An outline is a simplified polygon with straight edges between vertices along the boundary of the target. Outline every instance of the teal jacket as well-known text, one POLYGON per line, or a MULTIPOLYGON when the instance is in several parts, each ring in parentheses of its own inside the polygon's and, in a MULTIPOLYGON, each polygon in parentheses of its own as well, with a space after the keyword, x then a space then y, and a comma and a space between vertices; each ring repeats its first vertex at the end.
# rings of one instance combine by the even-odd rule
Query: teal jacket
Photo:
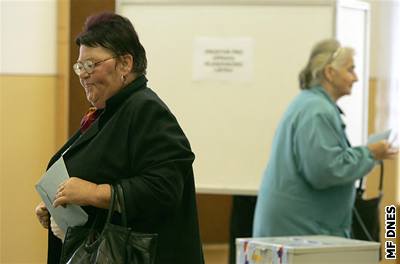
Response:
POLYGON ((348 237, 350 233, 352 209, 355 197, 355 181, 363 177, 377 164, 366 146, 350 147, 347 143, 344 127, 339 110, 334 101, 328 96, 323 87, 318 86, 301 92, 289 106, 277 129, 274 139, 268 165, 265 171, 258 196, 254 220, 253 231, 253 237, 276 236, 307 235, 321 234, 348 237))

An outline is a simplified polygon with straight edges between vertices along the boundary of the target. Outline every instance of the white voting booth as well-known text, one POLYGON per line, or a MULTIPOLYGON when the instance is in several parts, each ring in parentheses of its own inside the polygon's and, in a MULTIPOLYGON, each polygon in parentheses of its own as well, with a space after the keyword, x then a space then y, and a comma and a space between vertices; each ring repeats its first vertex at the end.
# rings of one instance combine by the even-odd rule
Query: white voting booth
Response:
POLYGON ((148 74, 149 84, 169 106, 178 119, 189 139, 196 158, 194 165, 197 193, 256 195, 258 190, 262 174, 269 156, 275 130, 289 102, 299 93, 298 74, 306 62, 312 47, 316 42, 327 38, 336 37, 345 45, 353 46, 356 51, 355 61, 359 82, 354 85, 352 95, 339 102, 346 114, 348 135, 354 146, 365 142, 367 135, 368 92, 369 6, 364 2, 348 0, 341 1, 320 0, 215 0, 118 0, 117 12, 129 18, 133 23, 146 50, 148 61, 148 74))
POLYGON ((291 237, 250 238, 236 239, 237 250, 236 263, 239 264, 379 264, 379 251, 380 245, 379 243, 355 240, 329 236, 295 236, 291 237))

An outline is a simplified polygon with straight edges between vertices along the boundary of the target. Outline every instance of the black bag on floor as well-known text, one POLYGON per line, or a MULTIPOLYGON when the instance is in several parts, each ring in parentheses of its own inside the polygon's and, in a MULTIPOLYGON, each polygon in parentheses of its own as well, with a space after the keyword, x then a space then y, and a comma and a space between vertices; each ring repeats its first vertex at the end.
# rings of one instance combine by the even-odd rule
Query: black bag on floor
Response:
POLYGON ((103 229, 99 231, 95 229, 97 218, 91 228, 79 227, 68 228, 65 238, 62 251, 60 264, 72 264, 76 263, 85 264, 127 263, 134 264, 153 264, 155 259, 157 234, 147 234, 134 232, 131 228, 127 226, 127 221, 122 188, 119 184, 111 187, 111 199, 107 217, 103 229), (111 217, 116 206, 117 196, 121 210, 122 225, 116 225, 111 223, 111 217))
POLYGON ((379 193, 377 197, 369 199, 364 199, 363 196, 364 191, 363 186, 363 179, 360 180, 359 185, 356 190, 356 197, 353 212, 352 233, 352 237, 355 239, 380 242, 380 226, 379 207, 383 194, 383 177, 384 171, 383 162, 380 162, 380 168, 379 193))

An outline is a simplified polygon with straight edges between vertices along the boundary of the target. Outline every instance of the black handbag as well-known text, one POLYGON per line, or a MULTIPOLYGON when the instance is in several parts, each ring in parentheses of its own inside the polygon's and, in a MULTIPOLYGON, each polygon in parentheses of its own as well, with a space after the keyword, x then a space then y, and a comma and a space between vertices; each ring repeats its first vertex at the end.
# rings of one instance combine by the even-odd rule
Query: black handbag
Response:
POLYGON ((134 232, 131 228, 127 226, 127 221, 122 187, 118 185, 111 186, 111 195, 110 204, 106 220, 102 230, 97 230, 98 221, 99 217, 97 216, 91 228, 79 227, 72 227, 68 228, 63 245, 60 261, 61 264, 73 264, 77 263, 84 264, 122 263, 139 264, 153 264, 155 259, 156 250, 157 234, 150 234, 134 232), (117 198, 121 209, 122 226, 111 223, 111 217, 115 209, 117 198))
POLYGON ((383 181, 384 169, 383 162, 380 162, 380 170, 379 189, 379 193, 377 197, 369 199, 364 199, 363 194, 365 190, 363 188, 363 179, 361 179, 358 186, 356 190, 356 196, 355 203, 353 209, 352 236, 355 239, 380 242, 380 226, 379 207, 383 194, 383 181))

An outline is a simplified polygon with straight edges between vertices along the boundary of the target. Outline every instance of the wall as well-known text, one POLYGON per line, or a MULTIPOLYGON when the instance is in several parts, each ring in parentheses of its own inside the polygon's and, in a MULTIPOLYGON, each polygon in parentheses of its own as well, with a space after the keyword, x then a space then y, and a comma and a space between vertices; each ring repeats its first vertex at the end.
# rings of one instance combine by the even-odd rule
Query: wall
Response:
POLYGON ((55 113, 57 117, 56 120, 56 146, 58 147, 63 145, 68 137, 69 98, 70 75, 72 71, 69 59, 70 51, 70 0, 59 0, 57 7, 57 72, 58 70, 57 79, 57 88, 55 94, 56 106, 55 113))
POLYGON ((0 263, 44 263, 46 251, 46 232, 39 224, 34 213, 34 209, 40 199, 34 188, 35 184, 44 172, 49 158, 55 149, 55 103, 56 81, 56 2, 48 0, 40 1, 0 1, 0 26, 1 30, 0 65, 0 206, 1 210, 0 237, 0 263))
POLYGON ((0 75, 1 97, 0 105, 1 109, 1 182, 1 256, 0 263, 43 263, 46 247, 46 233, 36 220, 34 209, 40 200, 33 186, 43 173, 48 160, 54 149, 55 136, 54 125, 54 95, 56 78, 52 76, 20 76, 16 75, 10 76, 0 75))

